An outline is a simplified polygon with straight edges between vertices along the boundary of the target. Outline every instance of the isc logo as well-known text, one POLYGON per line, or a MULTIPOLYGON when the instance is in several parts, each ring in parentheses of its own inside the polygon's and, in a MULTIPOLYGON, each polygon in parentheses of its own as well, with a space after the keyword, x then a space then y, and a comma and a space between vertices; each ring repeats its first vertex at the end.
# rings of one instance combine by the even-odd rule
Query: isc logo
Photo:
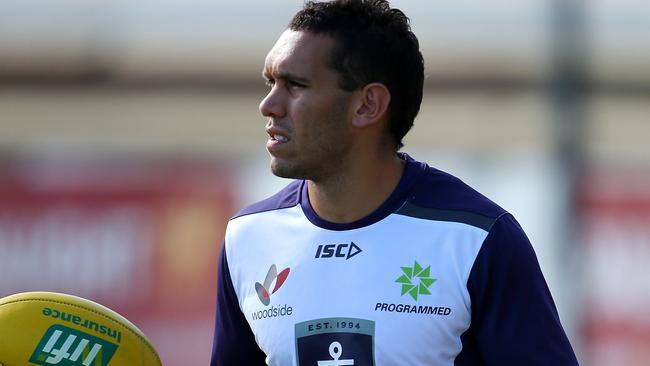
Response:
POLYGON ((53 325, 48 329, 36 348, 30 359, 31 363, 42 365, 82 366, 106 366, 109 362, 118 347, 118 346, 104 340, 82 332, 60 325, 53 325))
POLYGON ((363 251, 353 241, 349 244, 333 244, 319 245, 316 253, 315 258, 329 258, 333 257, 344 258, 347 260, 363 251))

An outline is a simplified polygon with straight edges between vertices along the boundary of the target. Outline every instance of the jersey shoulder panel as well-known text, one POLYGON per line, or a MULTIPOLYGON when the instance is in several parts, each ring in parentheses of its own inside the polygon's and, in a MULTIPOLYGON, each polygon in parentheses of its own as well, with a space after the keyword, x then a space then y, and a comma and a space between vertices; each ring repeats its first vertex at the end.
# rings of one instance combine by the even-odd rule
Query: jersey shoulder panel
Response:
POLYGON ((563 329, 552 297, 543 275, 533 248, 520 225, 510 214, 504 214, 497 220, 491 229, 473 265, 467 284, 467 288, 472 300, 472 321, 470 326, 461 337, 463 350, 456 359, 455 365, 476 365, 478 356, 484 364, 506 365, 577 365, 577 361, 570 343, 563 329))
POLYGON ((230 220, 240 217, 268 211, 278 210, 295 206, 300 202, 300 194, 304 181, 302 180, 294 180, 277 193, 270 197, 255 203, 243 209, 234 215, 230 220))
POLYGON ((396 213, 402 215, 431 220, 457 222, 469 225, 489 231, 499 217, 507 213, 504 209, 456 177, 426 165, 424 173, 420 175, 420 179, 413 188, 410 195, 403 205, 396 213))

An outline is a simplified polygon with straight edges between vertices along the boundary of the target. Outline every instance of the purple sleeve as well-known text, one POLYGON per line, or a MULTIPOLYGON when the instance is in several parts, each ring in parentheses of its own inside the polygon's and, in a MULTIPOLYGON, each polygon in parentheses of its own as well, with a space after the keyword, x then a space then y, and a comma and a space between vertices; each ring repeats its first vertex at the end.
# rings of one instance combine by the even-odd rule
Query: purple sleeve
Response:
POLYGON ((255 341, 254 336, 244 316, 239 307, 236 294, 234 290, 225 253, 225 244, 221 253, 217 289, 216 319, 211 362, 211 366, 252 365, 265 365, 265 355, 260 349, 255 341))
POLYGON ((463 349, 456 359, 455 365, 552 365, 557 366, 578 364, 574 352, 560 323, 558 313, 530 242, 516 220, 511 215, 507 214, 500 217, 492 227, 479 252, 472 269, 467 284, 471 299, 472 318, 470 327, 461 337, 463 349))

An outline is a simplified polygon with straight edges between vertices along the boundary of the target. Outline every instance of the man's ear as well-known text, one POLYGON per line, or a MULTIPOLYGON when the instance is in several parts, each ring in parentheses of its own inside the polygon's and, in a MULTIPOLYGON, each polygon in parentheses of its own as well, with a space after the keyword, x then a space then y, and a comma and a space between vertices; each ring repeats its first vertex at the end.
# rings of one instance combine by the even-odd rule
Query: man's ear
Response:
POLYGON ((378 122, 387 114, 391 98, 390 92, 384 84, 380 83, 370 83, 358 92, 357 98, 356 109, 354 113, 353 125, 357 127, 365 127, 378 122))

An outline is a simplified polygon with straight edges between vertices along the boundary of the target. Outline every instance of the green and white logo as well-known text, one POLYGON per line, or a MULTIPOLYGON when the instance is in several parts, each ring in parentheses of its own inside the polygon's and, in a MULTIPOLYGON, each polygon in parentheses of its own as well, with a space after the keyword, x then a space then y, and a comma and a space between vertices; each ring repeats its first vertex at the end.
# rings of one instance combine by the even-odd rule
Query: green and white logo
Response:
POLYGON ((118 346, 102 339, 77 330, 56 324, 49 328, 37 346, 29 361, 34 364, 43 365, 80 366, 107 366, 116 351, 118 346))
POLYGON ((430 277, 430 266, 423 268, 416 260, 413 267, 401 267, 403 274, 394 281, 401 284, 401 295, 408 293, 413 299, 417 301, 419 295, 430 295, 431 293, 428 288, 437 280, 430 277))

